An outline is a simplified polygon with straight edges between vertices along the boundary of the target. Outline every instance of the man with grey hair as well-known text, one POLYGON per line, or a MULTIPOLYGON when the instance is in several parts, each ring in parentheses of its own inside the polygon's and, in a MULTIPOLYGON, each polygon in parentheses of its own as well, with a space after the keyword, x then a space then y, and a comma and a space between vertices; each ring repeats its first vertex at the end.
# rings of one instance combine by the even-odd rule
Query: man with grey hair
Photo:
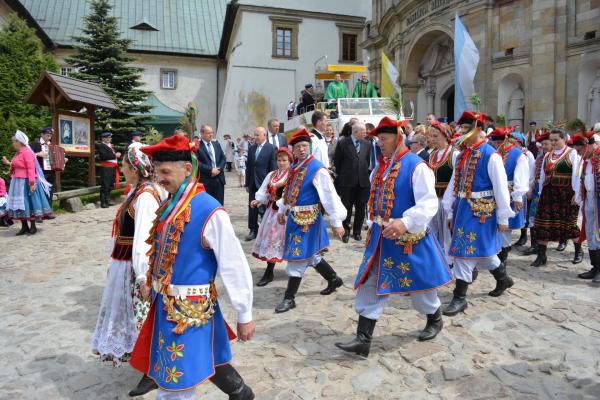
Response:
POLYGON ((213 128, 209 125, 203 124, 200 129, 201 140, 197 153, 199 166, 200 182, 204 185, 206 192, 219 201, 223 206, 224 202, 224 191, 225 179, 224 168, 226 164, 226 157, 218 141, 214 140, 214 135, 213 128))
POLYGON ((410 146, 410 150, 417 155, 427 162, 428 162, 429 158, 429 154, 426 148, 427 144, 427 137, 422 134, 415 134, 411 142, 410 146))
POLYGON ((249 195, 248 208, 248 224, 249 232, 245 239, 246 241, 250 241, 256 238, 259 226, 258 222, 259 210, 257 207, 251 207, 250 203, 255 199, 255 195, 261 186, 268 173, 277 169, 276 158, 277 148, 267 141, 267 130, 263 127, 257 127, 254 133, 255 143, 249 148, 246 166, 246 175, 245 188, 249 195))
POLYGON ((268 120, 267 127, 268 131, 267 136, 267 141, 277 149, 283 147, 287 147, 287 141, 284 134, 280 133, 280 122, 277 118, 273 118, 268 120))
POLYGON ((342 239, 344 243, 348 242, 350 235, 352 212, 354 206, 354 221, 352 225, 352 234, 354 239, 358 241, 362 240, 361 231, 365 216, 365 211, 370 189, 369 170, 369 165, 371 150, 371 143, 366 140, 366 125, 361 122, 355 122, 352 126, 352 136, 340 138, 336 148, 333 161, 337 174, 337 187, 343 204, 347 211, 346 218, 343 222, 344 232, 342 239))

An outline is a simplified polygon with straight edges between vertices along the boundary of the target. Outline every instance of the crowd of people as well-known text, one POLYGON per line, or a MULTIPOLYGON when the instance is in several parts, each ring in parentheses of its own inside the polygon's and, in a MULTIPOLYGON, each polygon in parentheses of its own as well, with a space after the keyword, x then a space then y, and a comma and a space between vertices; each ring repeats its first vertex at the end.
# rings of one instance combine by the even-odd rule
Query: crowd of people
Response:
MULTIPOLYGON (((151 146, 140 144, 138 131, 122 155, 111 146, 111 133, 102 133, 99 153, 101 162, 102 206, 109 207, 109 192, 121 171, 131 189, 118 209, 112 226, 113 247, 92 346, 101 359, 117 366, 127 361, 144 375, 129 395, 138 396, 157 389, 157 399, 191 399, 197 385, 208 379, 232 399, 253 399, 254 393, 231 364, 231 339, 250 340, 256 331, 252 316, 253 286, 249 265, 224 206, 225 171, 235 168, 248 195, 248 241, 254 240, 251 255, 267 264, 257 287, 273 282, 276 265, 285 262, 288 281, 282 300, 274 308, 275 313, 291 312, 296 306, 296 297, 307 269, 314 268, 326 281, 320 295, 331 295, 344 283, 324 256, 330 244, 326 215, 334 238, 362 242, 366 225, 365 251, 355 279, 357 323, 355 336, 350 341, 334 343, 340 350, 368 357, 376 325, 391 294, 409 295, 413 308, 427 318, 418 340, 432 340, 443 330, 444 318, 454 316, 468 308, 467 295, 480 270, 490 270, 496 285, 487 295, 498 298, 515 284, 508 269, 512 248, 535 257, 530 266, 540 268, 547 264, 547 245, 556 241, 561 252, 569 239, 575 246, 573 265, 583 262, 582 242, 587 239, 591 269, 578 277, 600 283, 600 235, 597 186, 600 174, 600 122, 591 129, 570 133, 558 125, 539 129, 534 121, 525 135, 518 126, 494 126, 491 118, 480 112, 466 111, 451 125, 429 114, 425 123, 413 126, 407 121, 384 117, 376 127, 353 118, 337 136, 325 112, 312 113, 312 129, 301 126, 289 138, 279 132, 280 122, 274 118, 254 130, 254 137, 234 141, 227 134, 222 145, 215 140, 212 126, 204 124, 191 141, 182 131, 151 146), (223 318, 214 284, 219 274, 238 318, 235 330, 223 318), (454 284, 450 304, 442 305, 437 293, 441 287, 454 284), (512 230, 520 234, 513 244, 512 230)), ((35 233, 37 219, 50 216, 50 186, 36 157, 45 157, 44 149, 31 150, 27 136, 18 130, 12 141, 17 153, 12 161, 2 160, 12 170, 9 192, 0 180, 0 221, 22 220, 21 234, 35 233)))

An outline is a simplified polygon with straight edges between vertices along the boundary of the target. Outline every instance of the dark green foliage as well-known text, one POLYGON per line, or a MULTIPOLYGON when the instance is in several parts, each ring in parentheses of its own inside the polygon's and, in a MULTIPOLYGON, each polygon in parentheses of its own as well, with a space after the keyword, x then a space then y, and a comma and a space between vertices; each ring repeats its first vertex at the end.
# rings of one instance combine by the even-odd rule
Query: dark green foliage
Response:
POLYGON ((119 111, 103 110, 97 110, 95 130, 96 135, 108 129, 114 133, 113 143, 118 144, 129 143, 130 135, 135 129, 143 130, 143 122, 148 116, 132 115, 138 113, 147 114, 151 108, 140 104, 152 93, 142 89, 141 73, 142 69, 128 65, 135 60, 127 55, 127 48, 132 43, 130 39, 121 38, 117 19, 111 15, 112 7, 107 0, 91 0, 92 12, 86 17, 83 29, 84 36, 74 38, 80 43, 75 46, 77 53, 66 60, 77 69, 70 75, 76 78, 99 83, 109 95, 118 107, 119 111))
MULTIPOLYGON (((52 57, 42 53, 42 45, 40 41, 35 35, 34 30, 29 28, 15 13, 8 17, 8 23, 0 32, 0 95, 0 156, 4 155, 10 159, 14 153, 11 143, 11 139, 17 129, 26 133, 31 141, 39 137, 39 129, 51 124, 51 116, 46 107, 42 107, 24 104, 23 99, 29 92, 45 70, 57 71, 58 67, 52 57)), ((6 179, 8 175, 8 168, 3 164, 0 168, 0 174, 6 179)))
POLYGON ((567 123, 566 127, 568 131, 574 133, 578 132, 585 133, 586 129, 585 123, 581 120, 578 118, 576 118, 571 120, 567 123))

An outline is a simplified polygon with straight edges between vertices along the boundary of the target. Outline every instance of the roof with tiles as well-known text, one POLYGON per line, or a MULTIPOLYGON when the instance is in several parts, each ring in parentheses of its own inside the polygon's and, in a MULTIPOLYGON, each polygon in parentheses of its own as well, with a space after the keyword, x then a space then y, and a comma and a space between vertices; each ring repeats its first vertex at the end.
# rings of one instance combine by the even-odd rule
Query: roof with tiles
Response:
MULTIPOLYGON (((121 35, 134 41, 129 50, 136 51, 205 56, 217 56, 226 9, 227 0, 110 0, 113 14, 119 19, 121 35)), ((89 2, 84 0, 19 0, 52 40, 59 46, 72 46, 75 42, 72 37, 82 35, 81 28, 84 17, 92 10, 89 2)))

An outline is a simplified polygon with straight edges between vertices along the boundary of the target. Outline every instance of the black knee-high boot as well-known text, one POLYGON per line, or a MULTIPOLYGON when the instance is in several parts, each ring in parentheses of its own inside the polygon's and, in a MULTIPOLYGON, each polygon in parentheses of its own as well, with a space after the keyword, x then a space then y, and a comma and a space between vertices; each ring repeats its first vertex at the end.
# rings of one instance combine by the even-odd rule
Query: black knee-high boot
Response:
POLYGON ((335 343, 335 346, 345 351, 353 353, 365 357, 369 355, 372 337, 377 320, 370 319, 359 315, 356 337, 349 342, 344 343, 340 342, 335 343))
POLYGON ((499 267, 491 271, 492 274, 496 280, 496 285, 495 289, 490 292, 489 291, 489 295, 493 297, 498 297, 503 294, 505 290, 513 286, 514 282, 507 273, 506 269, 506 265, 502 264, 499 267))
POLYGON ((468 305, 466 298, 469 283, 460 279, 456 279, 456 284, 455 288, 453 292, 453 297, 451 301, 447 307, 443 310, 443 314, 447 316, 453 316, 466 309, 468 305))
POLYGON ((578 264, 582 262, 583 260, 584 255, 582 249, 581 243, 574 243, 575 249, 574 259, 572 261, 573 264, 578 264))
POLYGON ((535 267, 539 267, 545 265, 547 262, 547 258, 546 253, 547 245, 543 245, 538 243, 538 247, 537 258, 529 265, 535 267))
POLYGON ((21 220, 21 224, 22 226, 20 230, 16 235, 16 236, 20 236, 25 234, 29 232, 29 228, 26 220, 21 220))
POLYGON ((30 221, 29 235, 33 235, 37 233, 36 223, 33 219, 32 221, 30 221))
POLYGON ((322 258, 321 261, 315 266, 315 270, 328 282, 328 286, 319 293, 322 295, 329 295, 333 293, 339 287, 343 286, 343 281, 336 273, 330 265, 322 258))
POLYGON ((581 273, 577 276, 581 279, 593 279, 600 271, 600 250, 589 250, 590 263, 592 266, 591 270, 587 271, 588 272, 581 273))
POLYGON ((517 246, 522 246, 526 244, 527 240, 527 228, 522 228, 521 231, 519 239, 517 241, 514 245, 517 246))
POLYGON ((289 311, 291 309, 295 308, 295 296, 299 288, 302 278, 300 277, 289 277, 288 282, 287 288, 285 293, 283 301, 276 307, 275 312, 277 313, 281 313, 289 311))
POLYGON ((127 394, 131 397, 135 397, 144 395, 158 388, 158 386, 155 381, 145 374, 144 374, 141 379, 137 384, 136 388, 133 389, 127 394))
POLYGON ((215 373, 209 380, 214 384, 223 392, 229 396, 229 400, 251 400, 255 398, 254 394, 250 387, 246 385, 243 379, 231 364, 226 364, 215 367, 215 373))
POLYGON ((271 262, 267 262, 267 267, 262 278, 261 279, 256 285, 260 287, 265 286, 269 283, 273 281, 274 275, 274 269, 275 263, 271 262))
POLYGON ((523 251, 522 255, 530 255, 537 254, 538 250, 538 246, 536 237, 535 230, 534 228, 530 228, 530 238, 531 246, 523 251))

